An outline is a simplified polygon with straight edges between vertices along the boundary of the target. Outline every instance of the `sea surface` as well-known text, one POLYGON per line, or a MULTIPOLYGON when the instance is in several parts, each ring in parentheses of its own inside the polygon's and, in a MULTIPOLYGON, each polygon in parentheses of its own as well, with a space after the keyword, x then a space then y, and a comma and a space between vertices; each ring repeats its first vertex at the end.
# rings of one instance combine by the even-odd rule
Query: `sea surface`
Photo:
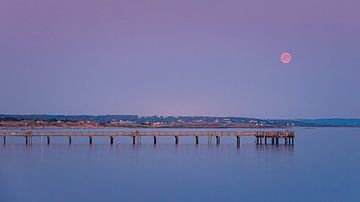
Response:
POLYGON ((73 144, 68 146, 66 137, 51 138, 51 145, 46 145, 46 138, 34 138, 31 145, 24 145, 24 138, 9 138, 6 145, 0 144, 0 202, 39 202, 46 201, 53 202, 82 201, 86 202, 99 201, 164 201, 168 202, 179 201, 289 201, 324 201, 329 202, 360 201, 360 128, 296 128, 295 146, 283 145, 256 145, 254 137, 242 138, 240 147, 236 148, 236 137, 221 138, 221 145, 209 144, 206 137, 200 138, 200 144, 196 146, 194 137, 180 137, 180 145, 174 145, 174 137, 159 137, 157 146, 152 144, 152 137, 142 138, 141 144, 132 145, 130 137, 117 137, 114 145, 109 145, 109 138, 94 138, 94 145, 88 145, 88 138, 73 138, 73 144))

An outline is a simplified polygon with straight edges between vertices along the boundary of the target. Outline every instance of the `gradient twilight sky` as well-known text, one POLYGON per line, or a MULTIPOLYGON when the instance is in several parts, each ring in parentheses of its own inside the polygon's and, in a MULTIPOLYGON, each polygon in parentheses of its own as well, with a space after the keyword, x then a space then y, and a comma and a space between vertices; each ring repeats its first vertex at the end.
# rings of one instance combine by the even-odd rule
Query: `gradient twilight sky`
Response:
POLYGON ((0 113, 21 114, 105 114, 244 116, 266 118, 277 118, 360 117, 360 4, 358 0, 220 0, 47 0, 0 0, 0 113), (280 53, 288 50, 294 55, 290 64, 281 64, 280 53))

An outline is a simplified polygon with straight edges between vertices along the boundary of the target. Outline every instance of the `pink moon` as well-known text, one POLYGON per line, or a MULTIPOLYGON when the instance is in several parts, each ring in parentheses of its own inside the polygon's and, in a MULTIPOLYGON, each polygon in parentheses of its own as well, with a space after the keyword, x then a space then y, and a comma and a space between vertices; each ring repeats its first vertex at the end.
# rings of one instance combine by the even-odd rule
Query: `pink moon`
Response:
POLYGON ((285 52, 281 53, 280 59, 283 64, 287 64, 291 62, 292 56, 290 52, 285 52))

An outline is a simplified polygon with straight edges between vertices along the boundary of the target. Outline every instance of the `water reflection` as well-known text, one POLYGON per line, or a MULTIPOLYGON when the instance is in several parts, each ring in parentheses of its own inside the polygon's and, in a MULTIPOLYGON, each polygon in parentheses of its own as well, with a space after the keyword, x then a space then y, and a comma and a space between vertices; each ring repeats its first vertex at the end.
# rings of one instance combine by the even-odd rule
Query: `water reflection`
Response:
POLYGON ((239 147, 235 144, 222 144, 218 145, 214 144, 157 144, 93 144, 49 144, 51 145, 43 144, 9 144, 5 145, 0 145, 0 150, 4 152, 22 151, 27 152, 37 152, 56 151, 60 150, 72 152, 81 151, 97 152, 101 151, 122 152, 156 152, 153 154, 164 152, 198 152, 196 151, 221 153, 234 152, 238 153, 245 152, 254 152, 271 154, 272 153, 292 153, 296 150, 294 145, 264 145, 242 144, 239 147))
POLYGON ((148 200, 169 201, 288 201, 290 197, 292 201, 353 201, 359 197, 358 186, 360 179, 356 174, 360 168, 359 129, 323 128, 319 129, 297 129, 296 145, 256 145, 253 138, 241 138, 241 145, 237 148, 236 137, 221 138, 221 145, 207 144, 207 138, 200 138, 199 146, 195 144, 195 138, 181 138, 179 144, 175 145, 173 137, 158 139, 158 144, 154 145, 152 137, 142 139, 141 144, 132 144, 131 138, 117 138, 112 146, 107 138, 94 138, 94 144, 89 145, 89 138, 75 138, 70 146, 66 138, 53 138, 50 145, 46 145, 46 139, 34 138, 32 144, 26 146, 23 139, 10 139, 7 145, 0 144, 0 201, 132 201, 144 201, 148 200))

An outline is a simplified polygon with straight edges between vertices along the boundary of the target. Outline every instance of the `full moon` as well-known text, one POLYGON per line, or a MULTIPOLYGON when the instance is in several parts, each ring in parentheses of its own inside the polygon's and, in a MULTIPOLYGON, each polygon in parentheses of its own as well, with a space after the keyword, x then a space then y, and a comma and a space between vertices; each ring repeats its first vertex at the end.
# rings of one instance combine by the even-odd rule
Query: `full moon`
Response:
POLYGON ((285 52, 281 53, 280 59, 283 64, 287 64, 291 62, 292 56, 290 52, 285 52))

